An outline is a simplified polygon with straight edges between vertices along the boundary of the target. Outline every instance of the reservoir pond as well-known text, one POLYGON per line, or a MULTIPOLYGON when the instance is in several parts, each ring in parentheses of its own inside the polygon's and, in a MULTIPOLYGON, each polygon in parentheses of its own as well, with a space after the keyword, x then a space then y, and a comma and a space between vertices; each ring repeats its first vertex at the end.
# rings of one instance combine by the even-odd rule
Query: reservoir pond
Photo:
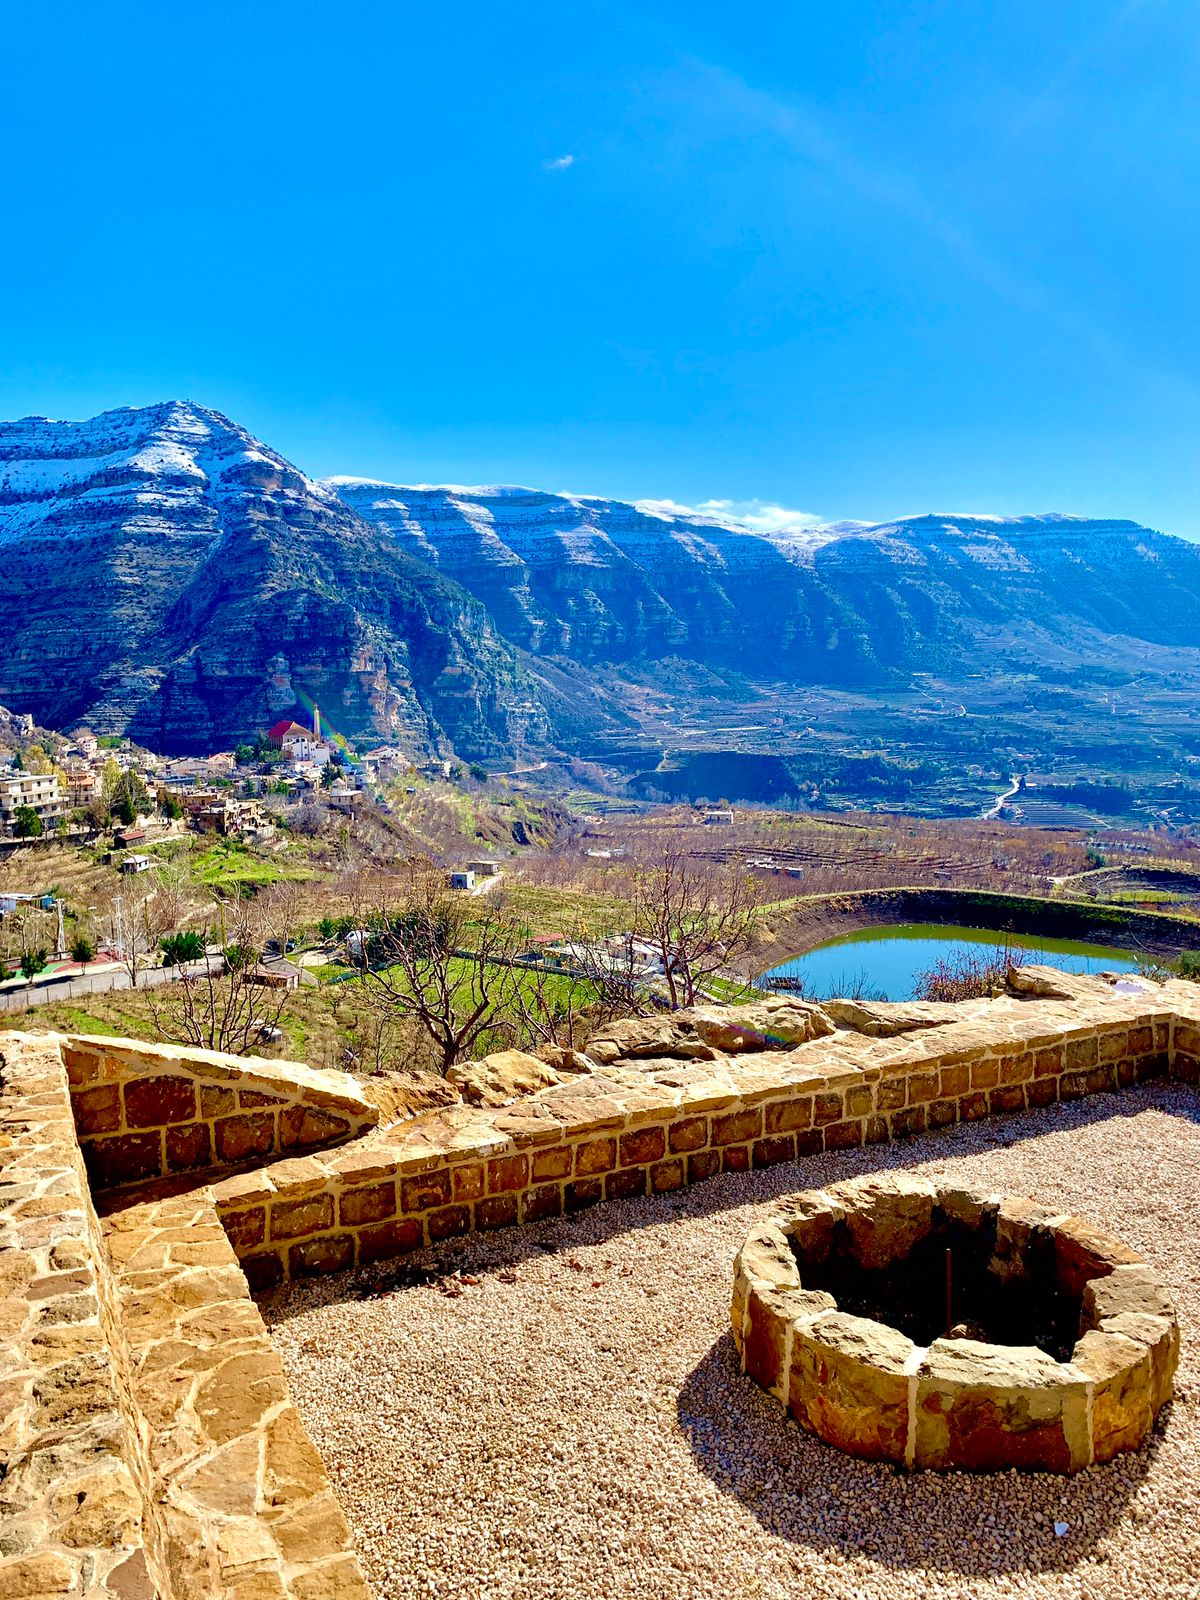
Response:
POLYGON ((1025 964, 1049 965, 1072 973, 1135 972, 1138 964, 1129 951, 1075 941, 931 924, 911 924, 884 929, 874 928, 843 936, 771 968, 763 977, 800 978, 807 999, 854 994, 863 998, 901 1001, 913 998, 920 976, 940 961, 966 956, 977 958, 1007 947, 1025 952, 1025 964))

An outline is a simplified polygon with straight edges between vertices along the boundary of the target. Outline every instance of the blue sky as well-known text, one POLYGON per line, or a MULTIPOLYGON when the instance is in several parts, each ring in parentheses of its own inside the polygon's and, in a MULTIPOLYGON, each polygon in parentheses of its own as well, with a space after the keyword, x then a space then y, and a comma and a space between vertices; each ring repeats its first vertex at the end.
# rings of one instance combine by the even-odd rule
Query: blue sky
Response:
POLYGON ((514 482, 615 496, 767 504, 814 516, 874 518, 930 510, 1063 510, 1128 517, 1200 537, 1200 12, 1190 0, 1060 0, 723 3, 309 4, 171 6, 88 0, 6 13, 4 233, 0 245, 0 415, 84 416, 112 406, 187 396, 227 412, 313 474, 356 473, 405 481, 514 482))

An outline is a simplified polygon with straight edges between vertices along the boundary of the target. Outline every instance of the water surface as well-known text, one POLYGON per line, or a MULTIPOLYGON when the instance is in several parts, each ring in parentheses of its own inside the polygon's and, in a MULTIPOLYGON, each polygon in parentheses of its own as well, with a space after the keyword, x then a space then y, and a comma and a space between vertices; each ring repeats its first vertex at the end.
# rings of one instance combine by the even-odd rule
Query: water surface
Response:
POLYGON ((905 924, 883 930, 875 928, 845 935, 773 967, 765 976, 799 976, 808 997, 854 994, 895 1001, 912 999, 919 976, 940 960, 966 952, 978 955, 1006 946, 1027 952, 1026 963, 1052 966, 1069 972, 1135 971, 1138 963, 1129 952, 1090 943, 935 924, 905 924))

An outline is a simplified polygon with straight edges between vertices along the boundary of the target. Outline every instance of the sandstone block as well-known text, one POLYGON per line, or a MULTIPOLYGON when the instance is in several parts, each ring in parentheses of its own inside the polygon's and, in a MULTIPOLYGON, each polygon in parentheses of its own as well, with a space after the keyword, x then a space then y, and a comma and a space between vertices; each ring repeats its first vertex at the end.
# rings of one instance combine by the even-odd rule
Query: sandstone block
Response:
POLYGON ((607 1172, 615 1167, 617 1158, 617 1144, 614 1138, 607 1137, 584 1142, 577 1148, 575 1169, 578 1176, 607 1172))
POLYGON ((397 1209, 396 1187, 393 1182, 374 1185, 361 1185, 342 1192, 338 1204, 339 1221, 344 1226, 359 1226, 363 1224, 380 1222, 394 1216, 397 1209))
POLYGON ((732 1008, 697 1009, 690 1014, 695 1032, 706 1043, 726 1054, 789 1048, 836 1032, 834 1023, 820 1006, 790 997, 780 996, 732 1008))
POLYGON ((293 1278, 344 1270, 353 1265, 355 1254, 355 1238, 349 1233, 335 1233, 304 1240, 291 1246, 288 1253, 289 1270, 293 1278))
POLYGON ((447 1081, 457 1088, 466 1102, 475 1105, 499 1107, 510 1103, 522 1096, 532 1094, 563 1081, 558 1070, 537 1057, 519 1050, 505 1050, 488 1055, 480 1060, 453 1067, 447 1074, 447 1081))
POLYGON ((119 1087, 115 1084, 105 1084, 73 1093, 71 1101, 78 1133, 82 1137, 115 1131, 120 1127, 121 1115, 121 1099, 119 1087))
POLYGON ((557 1184, 552 1183, 532 1188, 522 1198, 523 1221, 530 1223, 560 1215, 563 1208, 563 1193, 557 1184))
POLYGON ((443 1168, 405 1178, 401 1181, 401 1203, 403 1212, 415 1212, 427 1210, 433 1207, 446 1204, 451 1198, 451 1182, 449 1172, 443 1168))
POLYGON ((810 1127, 813 1116, 813 1100, 811 1096, 803 1095, 785 1100, 770 1102, 764 1109, 764 1130, 769 1135, 792 1132, 810 1127))
POLYGON ((1011 1466, 1067 1473, 1088 1464, 1087 1378, 1033 1347, 995 1346, 971 1340, 935 1340, 917 1371, 916 1418, 914 1465, 942 1469, 1000 1470, 1011 1466))
POLYGON ((488 1162, 488 1192, 493 1195, 522 1189, 529 1184, 529 1161, 527 1156, 523 1154, 494 1159, 488 1162))
POLYGON ((632 1198, 646 1193, 648 1179, 646 1167, 632 1167, 609 1173, 605 1178, 605 1198, 609 1200, 632 1198))
POLYGON ((913 1351, 912 1341, 897 1331, 870 1320, 834 1311, 793 1324, 791 1366, 787 1402, 792 1415, 804 1427, 847 1453, 869 1459, 903 1462, 908 1431, 909 1383, 905 1368, 913 1351))
POLYGON ((231 1089, 203 1085, 200 1090, 200 1116, 208 1120, 233 1112, 236 1108, 236 1093, 231 1089))
MULTIPOLYGON (((85 1159, 93 1185, 100 1190, 144 1181, 161 1175, 163 1164, 161 1131, 111 1135, 96 1139, 85 1148, 85 1159)), ((52 1210, 58 1204, 52 1201, 52 1210)))
POLYGON ((293 1200, 275 1200, 271 1206, 269 1226, 271 1241, 301 1238, 333 1226, 334 1203, 332 1194, 324 1193, 293 1200))
POLYGON ((936 1193, 932 1185, 919 1178, 897 1173, 884 1173, 831 1186, 829 1196, 842 1211, 853 1257, 865 1268, 876 1269, 907 1257, 919 1242, 932 1232, 936 1193))
POLYGON ((753 1148, 753 1164, 756 1169, 789 1161, 795 1159, 795 1135, 780 1134, 755 1141, 753 1148))
POLYGON ((475 1226, 481 1230, 490 1230, 516 1224, 518 1220, 518 1195, 514 1193, 505 1193, 479 1201, 475 1208, 475 1226))
POLYGON ((363 1264, 404 1254, 420 1247, 423 1243, 423 1232, 420 1220, 416 1218, 404 1218, 361 1228, 357 1236, 359 1262, 363 1264))
POLYGON ((78 1548, 109 1549, 138 1542, 142 1513, 141 1500, 129 1468, 122 1462, 114 1461, 109 1465, 98 1467, 66 1479, 55 1491, 52 1501, 53 1512, 58 1521, 58 1538, 61 1543, 78 1548))
POLYGON ((22 1555, 6 1560, 0 1558, 0 1600, 39 1600, 45 1596, 69 1594, 75 1587, 75 1574, 73 1566, 63 1554, 53 1551, 43 1551, 22 1555))
POLYGON ((171 1076, 157 1076, 130 1082, 124 1086, 125 1115, 127 1126, 131 1128, 155 1127, 192 1120, 196 1115, 196 1093, 194 1084, 187 1078, 171 1076))
POLYGON ((212 1164, 213 1156, 210 1127, 202 1122, 191 1122, 167 1128, 165 1134, 165 1151, 167 1172, 174 1173, 202 1169, 212 1164))
POLYGON ((1153 1369, 1150 1348, 1116 1333, 1089 1331, 1076 1343, 1071 1364, 1086 1375, 1092 1387, 1091 1419, 1093 1460, 1105 1463, 1120 1451, 1137 1448, 1153 1422, 1153 1369))
POLYGON ((699 1149, 708 1143, 708 1126, 707 1119, 700 1117, 691 1117, 672 1123, 669 1129, 668 1136, 669 1147, 672 1152, 685 1152, 699 1149))
POLYGON ((572 1167, 572 1152, 569 1146, 562 1145, 536 1151, 532 1159, 531 1177, 535 1183, 565 1178, 571 1175, 572 1167))
POLYGON ((663 1127, 650 1126, 629 1132, 620 1137, 619 1158, 622 1167, 647 1164, 661 1159, 665 1153, 665 1139, 663 1127))
POLYGON ((275 1149, 275 1116, 270 1112, 261 1111, 217 1119, 214 1125, 217 1155, 219 1160, 233 1164, 268 1155, 275 1149))
POLYGON ((1054 1229, 1054 1240, 1056 1271, 1059 1285, 1071 1295, 1082 1296, 1085 1283, 1092 1279, 1107 1276, 1119 1265, 1142 1265, 1141 1258, 1125 1244, 1100 1232, 1080 1217, 1070 1216, 1057 1222, 1054 1229))
POLYGON ((669 1158, 653 1165, 650 1170, 650 1189, 653 1194, 669 1192, 679 1189, 685 1182, 684 1164, 681 1158, 669 1158))
POLYGON ((737 1144, 759 1137, 762 1133, 762 1112, 758 1109, 749 1109, 712 1118, 711 1141, 714 1146, 737 1144))
POLYGON ((842 1121, 827 1126, 824 1130, 824 1141, 826 1150, 837 1150, 858 1147, 864 1143, 864 1124, 860 1121, 842 1121))
POLYGON ((1143 1262, 1138 1264, 1117 1263, 1108 1274, 1095 1276, 1083 1284, 1081 1324, 1085 1330, 1098 1327, 1107 1319, 1130 1312, 1147 1314, 1174 1320, 1174 1309, 1162 1280, 1153 1268, 1143 1262))
POLYGON ((352 1131, 348 1119, 329 1111, 298 1105, 283 1108, 280 1112, 280 1144, 283 1149, 309 1148, 344 1138, 352 1131))
POLYGON ((470 1208, 466 1206, 449 1206, 428 1214, 427 1225, 431 1242, 437 1242, 470 1232, 471 1216, 470 1208))

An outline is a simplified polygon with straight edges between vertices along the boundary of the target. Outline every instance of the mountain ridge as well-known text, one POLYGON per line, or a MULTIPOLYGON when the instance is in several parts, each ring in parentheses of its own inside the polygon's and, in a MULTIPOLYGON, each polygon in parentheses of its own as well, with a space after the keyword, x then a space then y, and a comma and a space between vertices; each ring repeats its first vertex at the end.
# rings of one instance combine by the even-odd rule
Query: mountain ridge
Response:
POLYGON ((84 718, 105 731, 125 731, 161 749, 211 749, 247 736, 307 697, 325 702, 330 723, 353 734, 401 737, 423 753, 453 746, 481 758, 545 739, 549 730, 515 651, 499 638, 481 606, 450 580, 408 557, 325 489, 221 414, 193 403, 165 402, 158 406, 111 411, 82 424, 25 420, 0 426, 0 533, 10 600, 0 624, 2 698, 58 727, 84 718))
POLYGON ((10 601, 0 618, 0 700, 55 727, 82 721, 169 750, 225 746, 315 700, 331 725, 355 739, 397 739, 418 752, 501 759, 523 750, 571 752, 607 743, 657 745, 695 710, 692 740, 724 737, 695 709, 716 701, 750 704, 815 686, 883 706, 933 678, 957 698, 969 682, 1021 681, 1036 695, 1086 666, 1091 675, 1127 677, 1139 661, 1158 677, 1200 685, 1193 621, 1200 610, 1200 547, 1130 521, 1056 512, 1025 515, 923 513, 876 524, 851 520, 767 530, 669 503, 559 494, 518 485, 403 485, 345 475, 316 481, 227 417, 192 402, 118 408, 81 423, 29 417, 0 425, 0 538, 10 601))

